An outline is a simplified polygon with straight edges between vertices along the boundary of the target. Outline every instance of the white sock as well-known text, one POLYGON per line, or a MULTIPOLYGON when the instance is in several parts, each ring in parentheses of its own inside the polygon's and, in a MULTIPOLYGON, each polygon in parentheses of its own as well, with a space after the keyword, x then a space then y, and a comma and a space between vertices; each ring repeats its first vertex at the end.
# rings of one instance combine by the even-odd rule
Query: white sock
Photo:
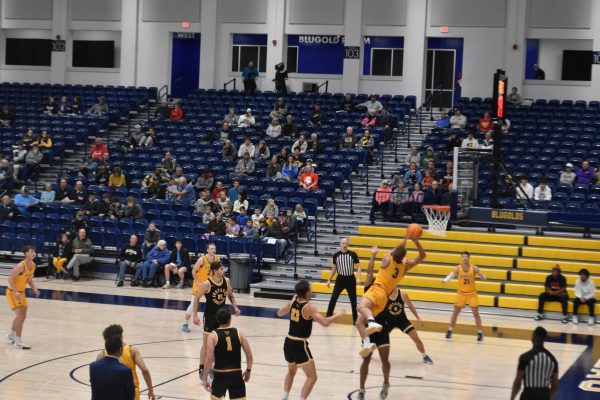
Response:
POLYGON ((183 325, 186 326, 184 325, 188 325, 188 320, 184 320, 184 321, 183 325))
POLYGON ((427 353, 425 352, 422 353, 423 358, 427 357, 427 353))
POLYGON ((370 346, 371 344, 370 339, 371 338, 367 337, 363 339, 363 346, 366 347, 370 346))
POLYGON ((284 392, 282 399, 283 400, 288 400, 289 396, 289 392, 284 392))
POLYGON ((454 330, 452 329, 454 328, 450 327, 449 326, 448 331, 452 331, 451 332, 454 330))
POLYGON ((168 281, 167 279, 166 284, 169 285, 170 283, 169 279, 168 281))
POLYGON ((478 334, 479 333, 483 334, 483 331, 482 330, 478 330, 478 334))

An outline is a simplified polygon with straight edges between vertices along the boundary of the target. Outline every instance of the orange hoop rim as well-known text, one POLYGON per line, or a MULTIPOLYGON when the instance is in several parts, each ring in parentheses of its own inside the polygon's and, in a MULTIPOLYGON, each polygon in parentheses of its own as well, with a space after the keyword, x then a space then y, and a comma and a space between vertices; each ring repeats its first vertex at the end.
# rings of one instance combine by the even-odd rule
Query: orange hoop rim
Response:
POLYGON ((447 205, 423 205, 422 208, 426 208, 435 210, 441 212, 450 212, 451 207, 447 205))

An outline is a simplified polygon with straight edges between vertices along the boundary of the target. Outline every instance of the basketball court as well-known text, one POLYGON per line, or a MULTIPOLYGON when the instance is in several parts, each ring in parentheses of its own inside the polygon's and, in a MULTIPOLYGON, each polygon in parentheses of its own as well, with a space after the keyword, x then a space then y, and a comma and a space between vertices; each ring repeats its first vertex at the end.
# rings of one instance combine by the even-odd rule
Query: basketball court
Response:
MULTIPOLYGON (((118 290, 107 281, 85 281, 75 285, 40 279, 36 280, 42 293, 41 299, 30 299, 30 312, 25 328, 24 340, 33 347, 30 351, 15 350, 8 343, 3 344, 0 368, 0 399, 79 399, 90 398, 88 364, 93 361, 103 344, 100 333, 109 323, 123 324, 126 342, 140 349, 151 371, 158 399, 210 399, 201 386, 197 372, 202 335, 199 327, 194 327, 191 334, 181 333, 180 328, 189 295, 188 290, 157 290, 126 287, 118 290)), ((470 313, 462 315, 452 340, 448 341, 443 337, 450 311, 421 308, 416 304, 426 327, 416 327, 435 365, 424 365, 411 340, 398 331, 393 332, 390 359, 392 366, 389 399, 445 399, 508 398, 519 355, 530 348, 529 333, 537 324, 532 319, 483 314, 486 337, 483 343, 477 343, 470 313)), ((243 330, 249 338, 255 360, 247 398, 271 400, 281 399, 283 379, 287 368, 282 349, 288 326, 288 320, 276 318, 276 311, 283 301, 258 299, 245 295, 236 295, 243 315, 234 318, 233 324, 243 330)), ((361 361, 357 353, 361 345, 356 330, 349 324, 340 323, 326 329, 316 325, 310 343, 320 377, 310 398, 316 399, 355 399, 361 361)), ((552 320, 543 323, 550 333, 548 347, 560 363, 560 389, 557 399, 594 399, 600 396, 577 389, 586 374, 594 372, 584 369, 600 352, 595 327, 564 325, 552 320)), ((382 382, 381 365, 375 354, 367 383, 367 399, 378 399, 382 382)), ((299 371, 290 398, 297 398, 304 378, 299 371)), ((13 315, 3 307, 0 326, 8 327, 13 315)), ((324 309, 327 304, 317 301, 318 308, 324 309)), ((1 278, 0 286, 6 286, 6 278, 1 278)))

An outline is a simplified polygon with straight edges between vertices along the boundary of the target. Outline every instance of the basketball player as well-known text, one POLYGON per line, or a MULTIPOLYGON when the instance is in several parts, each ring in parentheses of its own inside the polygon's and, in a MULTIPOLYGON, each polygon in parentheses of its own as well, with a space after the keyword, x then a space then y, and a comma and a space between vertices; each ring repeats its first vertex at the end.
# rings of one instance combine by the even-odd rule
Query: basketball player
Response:
POLYGON ((6 297, 10 308, 15 314, 11 329, 7 336, 7 340, 17 349, 30 349, 31 347, 21 341, 23 326, 27 315, 28 305, 25 289, 28 284, 36 297, 40 297, 40 293, 33 282, 33 278, 36 267, 34 260, 36 256, 36 251, 34 246, 27 245, 23 250, 26 259, 16 264, 13 268, 8 279, 8 287, 6 291, 6 297))
MULTIPOLYGON (((369 336, 375 332, 379 332, 384 328, 381 324, 376 322, 374 318, 385 309, 389 297, 409 270, 413 268, 427 256, 417 237, 412 239, 419 253, 416 258, 409 260, 405 258, 407 252, 406 247, 407 237, 405 237, 402 243, 382 257, 380 270, 376 277, 374 282, 361 299, 359 306, 359 317, 356 323, 356 326, 363 341, 363 346, 359 353, 363 358, 366 357, 374 351, 375 345, 370 342, 369 336)), ((374 262, 376 253, 372 252, 370 262, 374 262)))
POLYGON ((324 327, 328 327, 332 322, 344 314, 344 310, 337 310, 331 317, 324 317, 310 301, 312 294, 311 288, 309 282, 305 280, 300 280, 295 286, 295 295, 289 302, 278 310, 278 316, 285 316, 289 311, 290 317, 289 330, 284 345, 284 354, 285 358, 288 363, 288 371, 284 383, 284 392, 282 400, 288 400, 290 391, 298 368, 299 367, 303 370, 307 378, 305 383, 302 388, 301 393, 300 400, 306 400, 311 392, 317 380, 317 376, 315 364, 310 350, 308 346, 308 339, 312 332, 313 321, 315 321, 324 327))
MULTIPOLYGON (((151 375, 149 370, 144 361, 139 350, 123 343, 123 350, 119 360, 121 363, 131 369, 135 388, 135 400, 140 400, 140 391, 139 380, 136 369, 136 365, 141 370, 143 377, 148 389, 147 395, 149 400, 155 400, 151 375)), ((105 341, 111 337, 116 336, 122 339, 123 337, 123 329, 121 325, 113 324, 104 329, 103 334, 103 338, 105 341)), ((96 360, 100 360, 106 356, 106 351, 102 350, 98 355, 96 360)))
POLYGON ((219 326, 208 337, 205 365, 214 365, 214 378, 211 385, 209 381, 209 372, 207 368, 203 375, 204 388, 211 393, 211 400, 224 399, 227 391, 230 399, 246 399, 246 393, 245 382, 249 382, 253 360, 253 355, 248 340, 241 331, 236 328, 231 327, 231 314, 228 308, 222 307, 215 313, 215 319, 219 326), (247 367, 243 374, 241 368, 241 352, 242 348, 245 354, 247 367))
POLYGON ((214 262, 219 261, 219 257, 216 254, 216 247, 214 243, 209 243, 206 248, 206 252, 204 256, 200 257, 195 264, 192 270, 193 281, 192 292, 192 299, 185 313, 185 318, 181 330, 186 333, 190 333, 191 331, 188 324, 192 314, 194 299, 197 293, 199 284, 205 281, 209 278, 211 272, 210 265, 214 262))
POLYGON ((461 264, 456 267, 442 282, 444 284, 456 277, 458 278, 458 287, 456 300, 452 316, 451 315, 450 325, 445 336, 447 339, 451 339, 458 316, 462 309, 468 304, 471 309, 478 330, 477 337, 477 341, 483 341, 483 333, 481 319, 478 310, 478 301, 474 275, 478 275, 481 280, 486 280, 486 276, 480 271, 478 267, 470 263, 470 252, 464 251, 461 255, 461 264))
POLYGON ((200 359, 199 374, 202 379, 204 373, 204 366, 203 362, 206 357, 206 345, 208 337, 219 325, 215 318, 216 312, 221 308, 226 307, 226 297, 228 297, 234 309, 235 315, 239 316, 241 312, 237 305, 229 279, 225 277, 225 268, 221 262, 215 260, 210 266, 212 276, 198 285, 198 290, 193 302, 193 321, 195 325, 200 325, 200 321, 198 317, 199 300, 204 296, 206 302, 205 307, 204 318, 203 341, 200 353, 200 359))

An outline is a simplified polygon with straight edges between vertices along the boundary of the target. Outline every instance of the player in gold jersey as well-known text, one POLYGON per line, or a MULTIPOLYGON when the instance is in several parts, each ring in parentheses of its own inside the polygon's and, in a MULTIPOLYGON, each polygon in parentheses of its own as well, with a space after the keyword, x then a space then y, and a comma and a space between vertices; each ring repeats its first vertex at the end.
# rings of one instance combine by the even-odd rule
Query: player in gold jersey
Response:
POLYGON ((10 308, 16 315, 9 333, 6 338, 16 349, 30 349, 31 347, 21 341, 23 326, 27 315, 28 305, 25 289, 28 284, 36 297, 40 297, 40 293, 33 282, 33 278, 36 266, 34 262, 36 255, 35 247, 27 245, 23 250, 26 259, 16 264, 10 274, 8 280, 8 287, 6 290, 6 297, 10 308))
POLYGON ((483 341, 483 333, 481 319, 478 310, 478 303, 476 286, 475 281, 475 275, 478 275, 481 280, 487 280, 486 276, 480 271, 478 267, 470 263, 470 252, 464 251, 461 255, 461 263, 441 282, 445 284, 457 276, 458 282, 457 296, 452 316, 451 317, 450 324, 445 337, 449 340, 452 336, 454 327, 456 323, 458 316, 462 309, 468 304, 474 317, 478 332, 477 335, 477 341, 483 341))
MULTIPOLYGON (((140 400, 140 391, 139 380, 136 369, 137 366, 141 371, 145 382, 147 386, 147 395, 149 400, 155 400, 151 375, 149 370, 144 361, 139 350, 123 342, 123 350, 119 360, 122 364, 128 367, 132 371, 135 389, 135 400, 140 400)), ((113 324, 104 329, 103 333, 103 337, 105 341, 109 338, 116 336, 123 339, 123 329, 121 325, 113 324)), ((100 360, 106 356, 106 351, 102 350, 98 355, 96 360, 100 360)))
POLYGON ((192 270, 193 283, 192 290, 192 299, 186 311, 184 321, 181 330, 186 333, 190 333, 191 331, 189 327, 189 321, 192 315, 194 299, 198 292, 198 286, 203 282, 207 281, 210 276, 212 275, 210 265, 214 262, 220 261, 218 256, 216 254, 216 247, 214 243, 209 243, 207 246, 205 255, 199 258, 195 264, 192 270))
MULTIPOLYGON (((383 326, 375 321, 375 317, 384 310, 388 301, 388 298, 409 270, 413 268, 426 258, 426 254, 418 239, 410 239, 414 242, 419 254, 413 259, 406 259, 406 247, 407 237, 405 237, 402 243, 382 257, 380 270, 376 277, 374 282, 364 295, 358 307, 359 316, 356 322, 356 326, 363 342, 363 346, 359 354, 364 358, 373 352, 375 345, 370 342, 369 336, 374 333, 382 330, 383 326)), ((378 250, 377 247, 373 247, 371 254, 371 261, 374 260, 378 250)))

